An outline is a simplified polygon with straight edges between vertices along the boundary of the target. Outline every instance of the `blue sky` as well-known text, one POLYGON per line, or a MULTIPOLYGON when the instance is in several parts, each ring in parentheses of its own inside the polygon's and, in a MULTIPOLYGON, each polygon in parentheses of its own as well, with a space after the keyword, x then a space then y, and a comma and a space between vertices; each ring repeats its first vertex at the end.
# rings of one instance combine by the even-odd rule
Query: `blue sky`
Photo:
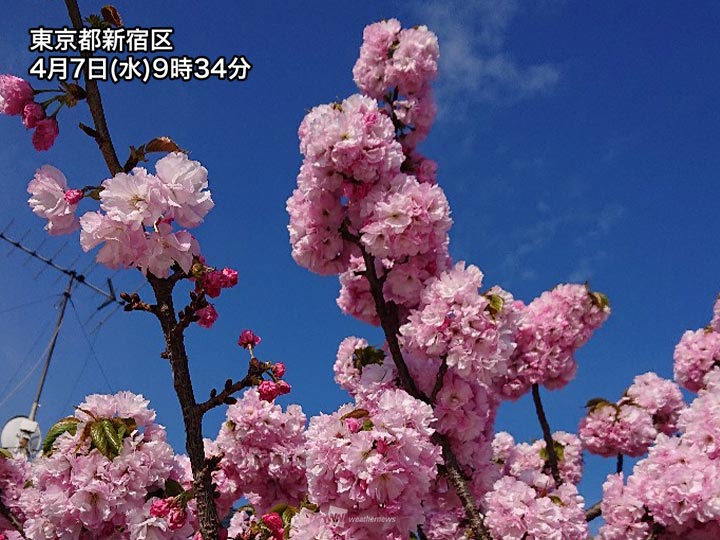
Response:
MULTIPOLYGON (((588 398, 599 395, 616 400, 635 375, 650 370, 671 377, 673 347, 684 330, 706 325, 719 288, 720 255, 713 245, 720 223, 718 208, 720 157, 720 56, 716 48, 720 5, 708 0, 684 4, 673 1, 597 3, 544 0, 482 0, 473 3, 205 2, 116 2, 128 26, 173 26, 177 54, 216 56, 245 55, 254 66, 246 82, 201 81, 106 84, 101 86, 111 132, 123 161, 129 144, 138 145, 158 135, 170 135, 208 168, 216 207, 196 234, 211 263, 238 269, 241 283, 217 301, 220 319, 211 331, 193 327, 187 337, 197 396, 244 372, 247 356, 234 344, 241 329, 252 328, 264 338, 257 352, 262 359, 286 362, 294 400, 310 414, 332 411, 348 398, 332 382, 332 364, 339 341, 352 334, 379 340, 377 331, 343 316, 335 306, 338 280, 312 275, 292 262, 286 229, 285 201, 292 191, 300 161, 295 130, 308 108, 354 93, 351 71, 366 23, 395 16, 406 25, 426 24, 439 34, 442 59, 437 89, 440 117, 422 151, 440 163, 439 179, 450 201, 455 224, 451 232, 451 252, 456 260, 467 260, 485 271, 487 286, 497 283, 527 301, 562 281, 587 281, 611 298, 613 315, 579 355, 579 376, 566 390, 545 395, 552 428, 574 430, 588 398)), ((94 312, 100 301, 87 290, 77 289, 59 340, 38 418, 45 429, 89 393, 130 389, 149 397, 177 450, 183 447, 182 426, 168 366, 158 355, 163 348, 158 323, 146 313, 94 312)), ((13 220, 8 232, 51 255, 66 243, 57 261, 86 270, 93 259, 81 253, 76 237, 46 240, 41 222, 27 210, 25 188, 35 169, 46 162, 59 167, 75 186, 102 181, 108 173, 94 144, 74 126, 91 120, 83 104, 60 115, 61 135, 52 151, 37 154, 16 118, 0 118, 0 229, 13 220)), ((38 368, 19 386, 47 343, 64 281, 48 270, 36 277, 42 267, 0 244, 4 292, 0 307, 0 420, 29 411, 39 375, 38 368)), ((0 71, 22 75, 35 57, 27 51, 29 27, 60 27, 68 23, 61 1, 33 11, 29 5, 7 11, 0 24, 0 71)), ((541 437, 529 398, 502 407, 498 424, 522 441, 541 437)), ((111 274, 119 290, 134 290, 143 280, 138 272, 111 273, 95 267, 88 279, 101 284, 111 274)), ((598 497, 600 480, 614 464, 589 458, 585 492, 592 503, 598 497)), ((216 411, 206 418, 206 436, 215 436, 223 413, 216 411)), ((81 2, 84 15, 101 5, 81 2)))

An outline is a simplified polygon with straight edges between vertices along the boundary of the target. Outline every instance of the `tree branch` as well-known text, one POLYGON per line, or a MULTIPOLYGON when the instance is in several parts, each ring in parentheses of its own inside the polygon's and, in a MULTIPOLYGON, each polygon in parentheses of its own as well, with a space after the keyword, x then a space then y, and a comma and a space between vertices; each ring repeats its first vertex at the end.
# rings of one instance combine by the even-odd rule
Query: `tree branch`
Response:
POLYGON ((543 432, 543 436, 546 446, 548 456, 548 460, 553 478, 557 487, 561 486, 563 482, 559 472, 558 461, 554 442, 549 424, 541 401, 538 384, 532 384, 532 394, 538 419, 540 423, 543 432))
MULTIPOLYGON (((360 237, 349 232, 345 223, 340 231, 343 238, 355 244, 361 252, 366 268, 364 275, 370 285, 371 293, 392 358, 398 371, 401 387, 414 397, 433 406, 433 400, 418 389, 409 371, 401 350, 398 337, 399 333, 399 316, 396 303, 384 299, 382 279, 378 277, 373 256, 368 253, 361 241, 360 237)), ((441 447, 445 464, 442 468, 447 479, 460 499, 475 540, 491 540, 490 533, 485 525, 482 513, 477 509, 472 495, 468 490, 466 477, 452 450, 451 445, 446 436, 436 432, 433 437, 433 441, 441 447)), ((436 394, 440 390, 437 381, 432 393, 436 394)), ((438 378, 444 378, 444 373, 439 373, 438 378)))
POLYGON ((172 370, 174 387, 180 403, 186 432, 186 448, 191 464, 194 479, 193 483, 198 510, 198 516, 201 534, 205 540, 219 540, 219 520, 214 500, 212 481, 205 458, 202 430, 202 418, 204 411, 196 402, 189 370, 189 365, 182 332, 177 331, 178 323, 175 316, 172 294, 175 282, 171 279, 164 279, 148 274, 148 279, 156 296, 157 306, 155 313, 161 325, 166 342, 167 352, 172 370))
POLYGON ((27 538, 24 533, 24 529, 22 524, 19 519, 12 511, 9 507, 7 507, 0 497, 0 514, 8 520, 16 531, 18 532, 23 539, 27 538))
POLYGON ((247 375, 242 379, 234 383, 229 379, 226 383, 224 390, 218 394, 211 393, 211 397, 206 401, 197 405, 197 407, 203 415, 211 409, 226 403, 226 400, 234 394, 242 389, 257 385, 262 380, 261 376, 264 371, 260 363, 256 358, 252 358, 249 366, 247 375))
POLYGON ((601 509, 601 502, 599 501, 586 510, 585 514, 585 518, 587 522, 589 522, 595 519, 600 516, 602 512, 601 509))
MULTIPOLYGON (((113 176, 122 170, 114 147, 110 135, 105 116, 97 81, 88 77, 88 64, 86 63, 84 67, 84 72, 86 99, 95 125, 93 130, 98 134, 94 137, 104 158, 110 172, 113 176)), ((77 0, 65 0, 68 13, 73 26, 77 30, 81 30, 84 26, 77 0)), ((88 58, 92 56, 90 52, 85 51, 81 53, 83 57, 88 58)))
MULTIPOLYGON (((200 531, 204 540, 219 540, 219 520, 214 500, 214 492, 209 467, 204 455, 204 445, 202 433, 202 421, 203 411, 196 403, 190 375, 187 354, 185 349, 183 332, 177 330, 178 323, 175 317, 172 295, 174 285, 181 279, 187 276, 181 271, 177 271, 167 279, 157 278, 148 273, 147 278, 153 288, 157 303, 153 306, 142 303, 136 304, 136 308, 154 313, 160 322, 166 342, 166 350, 163 356, 169 359, 173 375, 173 384, 181 406, 186 433, 186 448, 191 464, 195 497, 197 503, 200 531)), ((88 68, 86 63, 84 72, 86 99, 95 125, 92 133, 104 158, 109 171, 113 176, 123 170, 112 142, 107 124, 97 81, 88 77, 88 68)), ((76 30, 81 30, 84 26, 77 0, 64 0, 73 26, 76 30)), ((89 52, 84 52, 83 56, 87 58, 91 56, 89 52)))

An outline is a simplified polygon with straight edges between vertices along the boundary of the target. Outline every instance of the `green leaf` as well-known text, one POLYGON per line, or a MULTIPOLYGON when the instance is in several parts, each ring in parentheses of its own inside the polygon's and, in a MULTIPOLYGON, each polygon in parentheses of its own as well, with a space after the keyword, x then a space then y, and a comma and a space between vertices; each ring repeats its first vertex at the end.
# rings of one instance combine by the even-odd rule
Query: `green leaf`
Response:
POLYGON ((368 410, 360 408, 358 408, 342 416, 339 420, 343 421, 349 418, 353 418, 358 419, 366 417, 370 414, 368 410))
POLYGON ((112 459, 109 454, 108 443, 102 424, 102 420, 98 421, 94 421, 90 427, 90 435, 93 447, 99 450, 101 454, 110 459, 112 459))
POLYGON ((167 479, 165 483, 165 493, 166 497, 175 497, 181 494, 185 491, 183 487, 180 483, 176 481, 171 479, 167 479))
POLYGON ((598 307, 602 310, 604 310, 610 306, 609 298, 605 294, 598 292, 589 292, 589 295, 593 304, 598 307))
POLYGON ((587 413, 593 412, 603 407, 608 406, 614 406, 614 404, 607 400, 603 398, 591 398, 585 405, 586 410, 587 408, 587 413))
POLYGON ((281 515, 283 523, 286 527, 289 526, 292 519, 297 513, 297 509, 289 505, 282 513, 281 515))
POLYGON ((353 364, 355 368, 360 370, 364 367, 371 364, 376 364, 381 365, 383 362, 386 354, 380 349, 370 346, 361 348, 357 348, 353 353, 353 364))
POLYGON ((0 448, 0 457, 10 459, 12 459, 12 453, 8 450, 4 448, 0 448))
POLYGON ((107 440, 109 454, 112 454, 111 458, 117 457, 122 451, 123 445, 122 437, 119 435, 111 421, 106 419, 101 421, 100 424, 107 440))
POLYGON ((54 443, 60 435, 66 432, 72 433, 70 435, 75 435, 77 431, 78 419, 74 417, 66 417, 53 425, 48 432, 44 440, 42 449, 44 455, 51 455, 54 443))
POLYGON ((501 296, 494 294, 485 295, 489 302, 489 303, 486 309, 490 314, 494 320, 501 312, 504 306, 504 300, 501 296))

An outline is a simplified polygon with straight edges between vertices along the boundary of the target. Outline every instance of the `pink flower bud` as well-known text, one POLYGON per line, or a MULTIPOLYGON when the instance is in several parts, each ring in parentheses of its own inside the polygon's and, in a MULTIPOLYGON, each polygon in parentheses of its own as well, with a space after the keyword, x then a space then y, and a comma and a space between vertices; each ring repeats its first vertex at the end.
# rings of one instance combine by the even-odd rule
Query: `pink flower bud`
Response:
POLYGON ((265 401, 272 402, 279 394, 276 383, 269 381, 263 381, 258 387, 258 391, 261 399, 265 401))
POLYGON ((261 342, 261 338, 253 333, 251 330, 245 329, 247 330, 243 330, 239 338, 238 343, 241 347, 246 348, 253 347, 257 345, 261 342))
POLYGON ((279 532, 283 531, 284 527, 281 516, 276 512, 264 514, 261 518, 264 524, 275 534, 279 532))
POLYGON ((172 530, 177 530, 181 528, 185 523, 187 517, 185 509, 175 506, 171 508, 167 518, 168 527, 172 530))
POLYGON ((45 112, 42 106, 33 101, 25 105, 22 112, 22 121, 26 128, 30 129, 35 128, 38 122, 46 117, 45 112))
POLYGON ((346 425, 351 433, 356 433, 361 430, 362 424, 359 420, 355 418, 350 417, 345 419, 345 421, 346 425))
POLYGON ((228 288, 236 286, 238 282, 238 273, 236 270, 229 268, 224 268, 221 273, 222 277, 222 288, 228 288))
POLYGON ((283 377, 286 371, 286 367, 283 363, 279 362, 274 364, 272 369, 273 373, 276 377, 281 378, 283 377))
POLYGON ((154 517, 164 517, 168 516, 170 512, 174 505, 172 497, 165 499, 158 499, 153 502, 150 508, 150 515, 154 517))
POLYGON ((203 289, 208 297, 215 298, 219 296, 223 287, 224 279, 225 279, 222 272, 214 270, 207 272, 202 276, 201 283, 203 289))
POLYGON ((70 189, 65 191, 64 198, 67 203, 72 205, 74 204, 78 204, 81 199, 83 198, 83 194, 82 190, 74 189, 70 189))
POLYGON ((291 392, 291 386, 286 382, 287 381, 281 380, 275 383, 276 387, 277 394, 279 395, 283 395, 287 394, 291 392))
POLYGON ((41 151, 45 151, 52 147, 59 133, 59 126, 57 120, 54 118, 46 118, 37 122, 36 129, 32 138, 32 143, 36 150, 41 151))
POLYGON ((218 318, 218 314, 213 305, 209 303, 206 307, 196 311, 195 314, 201 318, 197 321, 198 325, 204 328, 211 328, 217 319, 218 318))

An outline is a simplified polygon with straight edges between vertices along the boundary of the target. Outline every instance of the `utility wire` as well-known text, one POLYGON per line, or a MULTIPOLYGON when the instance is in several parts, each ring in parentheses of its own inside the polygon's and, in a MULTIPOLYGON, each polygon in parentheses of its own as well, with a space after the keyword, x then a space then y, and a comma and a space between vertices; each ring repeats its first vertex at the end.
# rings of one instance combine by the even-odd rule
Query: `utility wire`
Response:
MULTIPOLYGON (((109 381, 104 369, 98 358, 93 345, 84 326, 81 321, 77 308, 73 300, 70 298, 70 302, 77 321, 90 350, 90 352, 96 363, 101 373, 110 393, 114 393, 112 386, 109 381)), ((96 337, 97 340, 97 334, 96 337)))

